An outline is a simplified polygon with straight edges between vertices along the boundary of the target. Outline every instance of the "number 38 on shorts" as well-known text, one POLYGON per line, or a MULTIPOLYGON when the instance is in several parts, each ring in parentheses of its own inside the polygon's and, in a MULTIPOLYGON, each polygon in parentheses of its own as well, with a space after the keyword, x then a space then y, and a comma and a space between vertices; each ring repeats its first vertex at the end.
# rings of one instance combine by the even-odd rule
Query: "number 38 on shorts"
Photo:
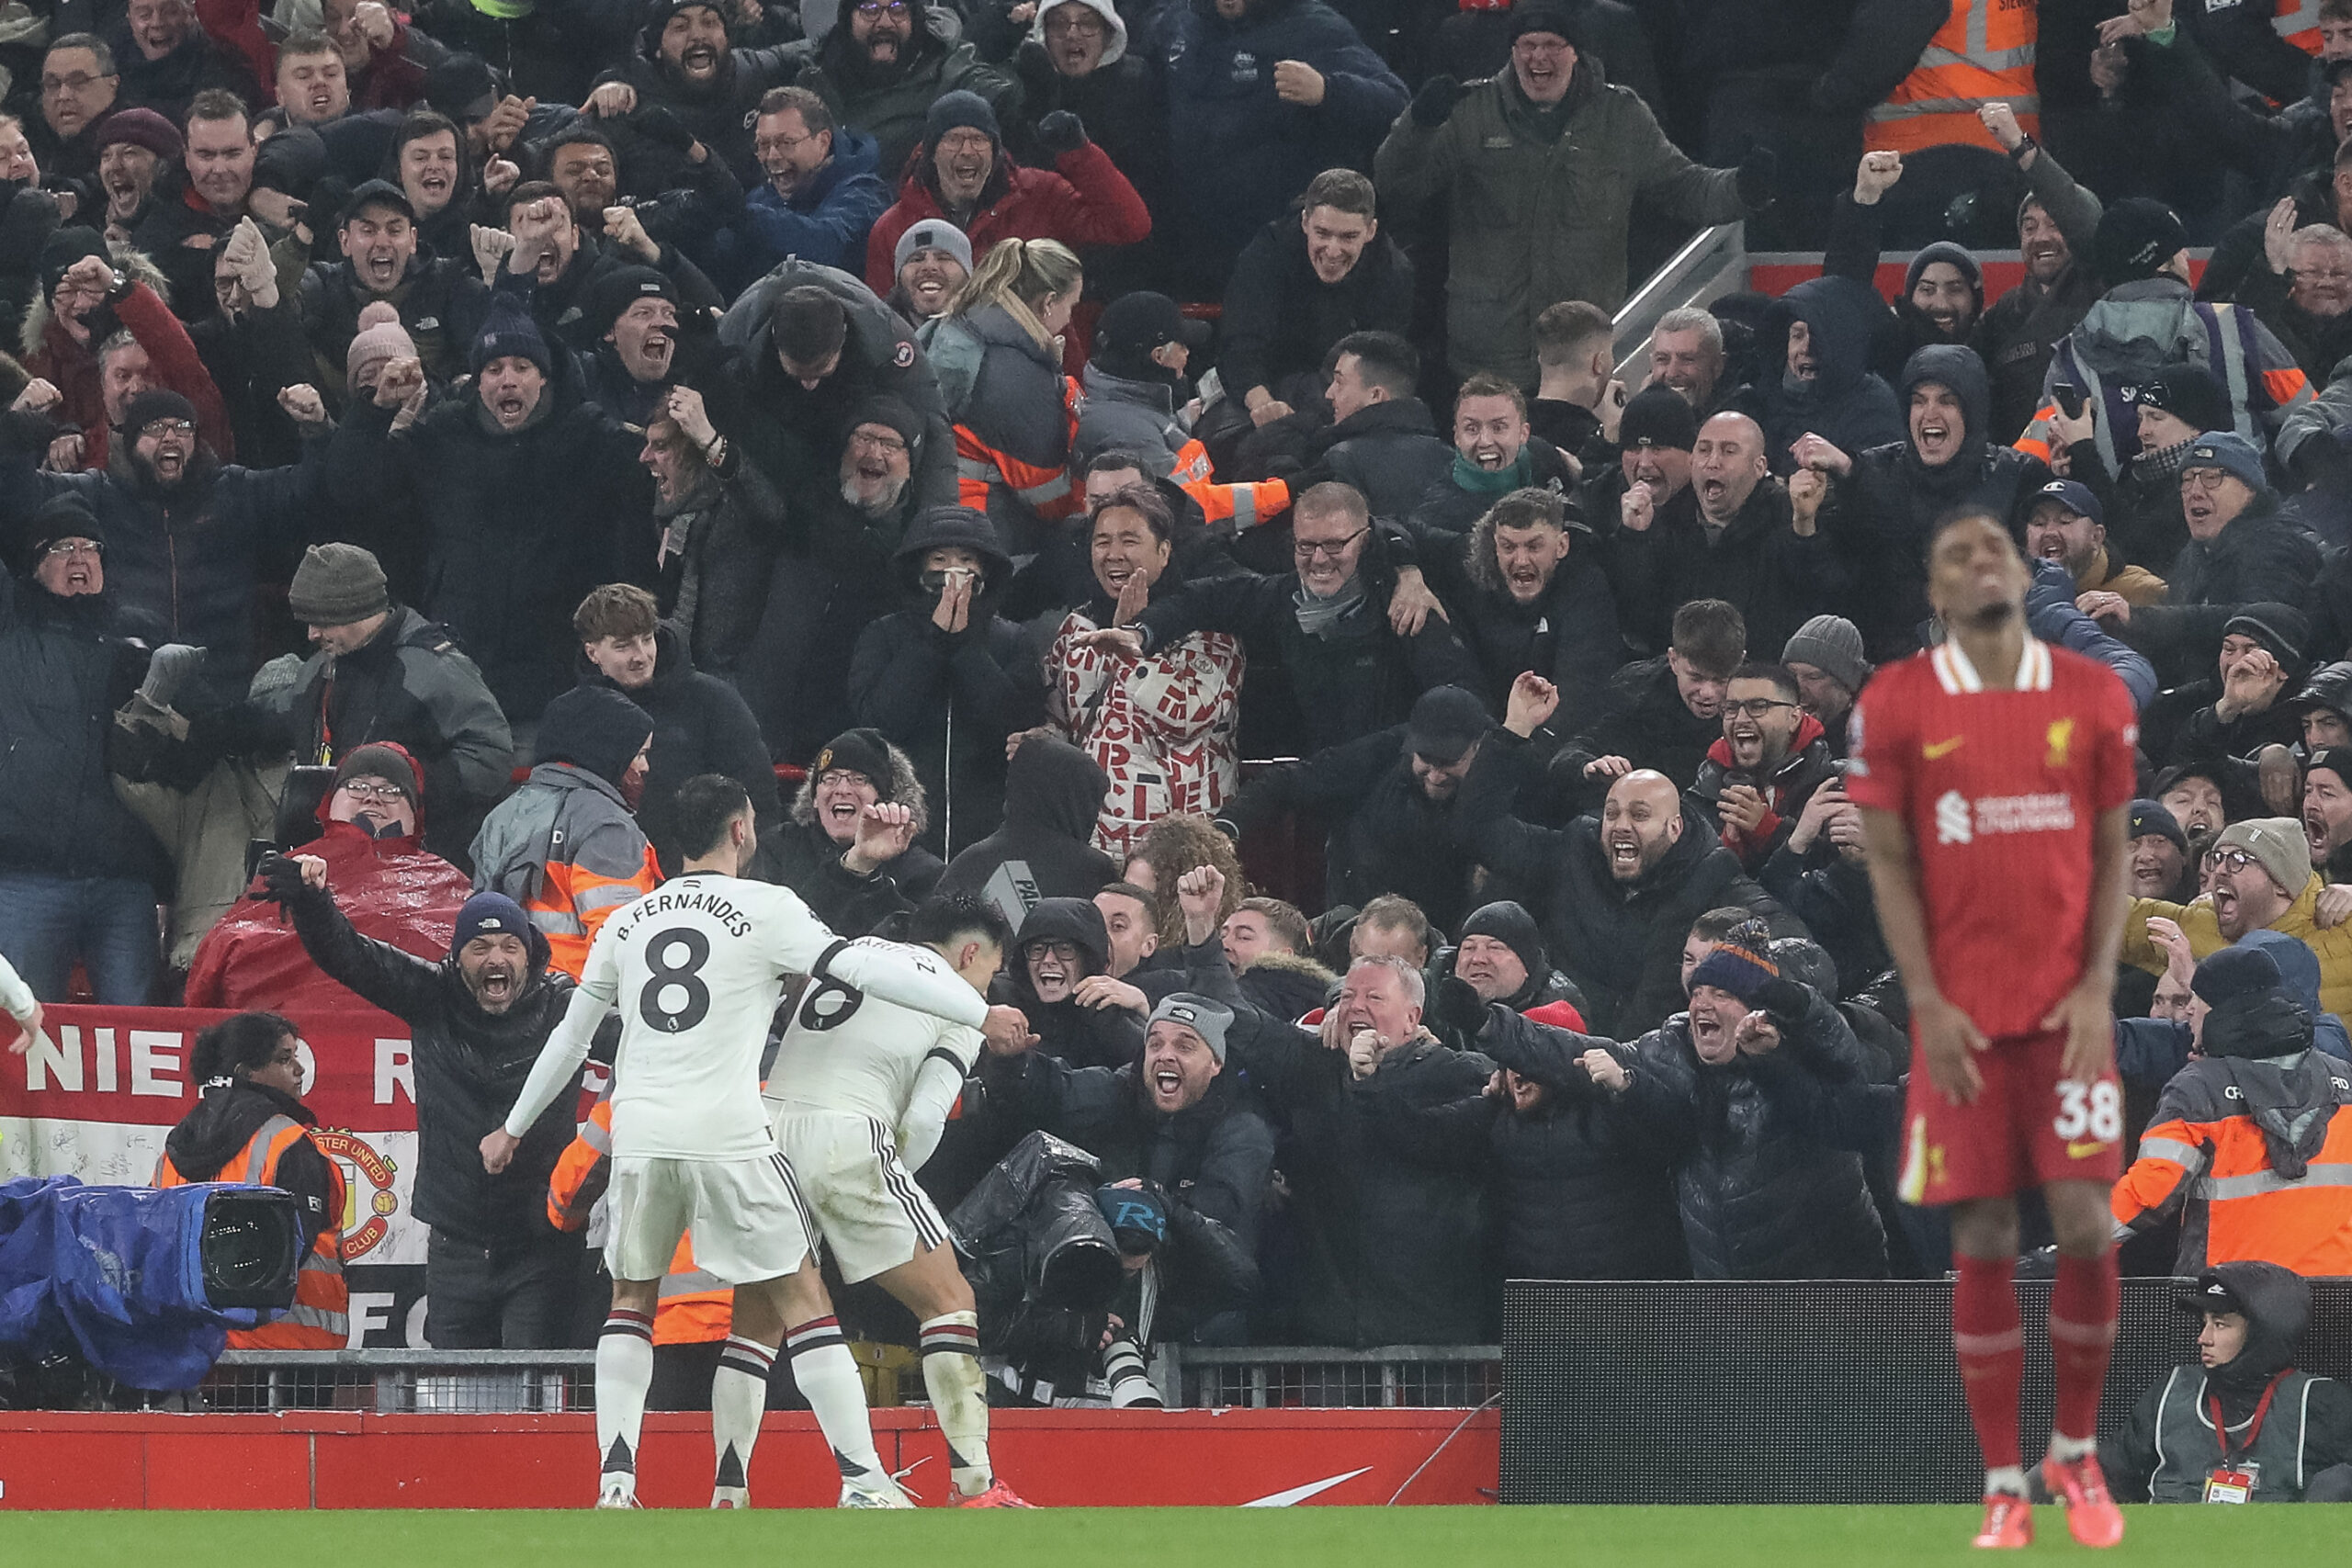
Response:
POLYGON ((2117 1084, 2103 1080, 2088 1086, 2064 1080, 2056 1086, 2059 1108, 2052 1127, 2058 1138, 2071 1142, 2080 1140, 2107 1144, 2120 1139, 2122 1134, 2121 1101, 2117 1084))

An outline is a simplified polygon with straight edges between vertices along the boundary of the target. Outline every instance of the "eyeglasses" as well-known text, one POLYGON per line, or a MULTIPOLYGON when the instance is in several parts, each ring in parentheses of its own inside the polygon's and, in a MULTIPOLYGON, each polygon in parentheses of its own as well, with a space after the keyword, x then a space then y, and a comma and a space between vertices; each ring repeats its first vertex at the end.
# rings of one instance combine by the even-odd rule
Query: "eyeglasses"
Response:
POLYGON ((908 15, 910 6, 902 0, 862 0, 854 8, 856 13, 870 19, 887 14, 894 17, 902 18, 908 15))
POLYGON ((74 539, 55 541, 45 547, 43 554, 50 558, 70 558, 77 557, 102 558, 104 551, 103 543, 74 539))
POLYGON ((339 786, 339 791, 347 795, 356 801, 386 804, 405 799, 405 792, 388 781, 370 779, 353 779, 339 786))
POLYGON ((1747 717, 1760 719, 1776 708, 1795 708, 1798 705, 1792 702, 1776 699, 1747 699, 1744 700, 1726 700, 1722 705, 1726 714, 1743 715, 1747 717))
POLYGON ((2254 857, 2243 849, 2210 850, 2202 856, 2202 865, 2205 870, 2235 874, 2256 863, 2254 857))
POLYGON ((152 421, 141 427, 139 434, 142 436, 160 436, 172 434, 193 434, 196 428, 195 424, 187 419, 165 418, 152 421))
POLYGON ((957 152, 965 152, 984 150, 993 146, 991 140, 986 133, 972 130, 956 130, 943 136, 934 144, 935 149, 957 152))
POLYGON ((1103 23, 1100 17, 1083 6, 1063 6, 1048 16, 1044 30, 1048 36, 1068 35, 1076 33, 1099 34, 1105 30, 1103 23))
POLYGON ((754 138, 753 146, 755 153, 776 152, 788 152, 825 133, 817 131, 811 131, 797 137, 779 135, 754 138))
POLYGON ((891 456, 902 454, 908 450, 907 443, 893 435, 877 435, 856 430, 850 434, 849 443, 852 448, 874 451, 891 456))
POLYGON ((1350 546, 1371 531, 1368 525, 1351 532, 1339 540, 1325 542, 1294 539, 1295 558, 1305 561, 1321 558, 1336 561, 1341 558, 1350 546))
POLYGON ((870 781, 860 772, 843 768, 833 768, 818 774, 814 782, 818 787, 836 787, 847 785, 869 784, 870 781))
POLYGON ((1067 964, 1075 964, 1080 956, 1079 947, 1073 942, 1065 941, 1032 942, 1027 947, 1027 954, 1032 958, 1050 956, 1067 964))
POLYGON ((40 82, 43 96, 53 96, 68 92, 78 94, 87 91, 100 82, 116 80, 115 73, 110 73, 96 74, 85 73, 64 77, 43 76, 40 82))

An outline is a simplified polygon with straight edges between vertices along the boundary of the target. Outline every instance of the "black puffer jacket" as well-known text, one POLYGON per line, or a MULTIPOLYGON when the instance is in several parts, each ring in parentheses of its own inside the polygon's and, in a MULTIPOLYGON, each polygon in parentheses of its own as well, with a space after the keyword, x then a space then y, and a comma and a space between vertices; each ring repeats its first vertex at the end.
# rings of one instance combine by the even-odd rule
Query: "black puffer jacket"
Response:
POLYGON ((1741 1055, 1719 1068, 1702 1063, 1692 1044, 1687 1015, 1679 1014, 1638 1041, 1634 1080, 1655 1079, 1640 1103, 1658 1115, 1656 1129, 1678 1148, 1675 1185, 1693 1274, 1700 1279, 1881 1279, 1887 1275, 1884 1232, 1865 1182, 1863 1158, 1889 1139, 1897 1113, 1894 1091, 1867 1085, 1862 1054, 1844 1019, 1827 1000, 1809 990, 1802 1019, 1779 1019, 1781 1046, 1762 1056, 1741 1055))
POLYGON ((1080 978, 1108 971, 1108 936, 1102 913, 1088 897, 1051 897, 1040 900, 1018 927, 1017 940, 1000 981, 1007 1003, 1021 1010, 1041 1042, 1036 1048, 1076 1067, 1125 1066, 1139 1060, 1144 1032, 1141 1016, 1121 1008, 1088 1008, 1069 998, 1050 1003, 1042 1002, 1031 981, 1026 953, 1031 942, 1069 942, 1080 950, 1080 978))
MULTIPOLYGON (((1906 360, 1896 395, 1905 407, 1915 389, 1928 382, 1943 385, 1958 396, 1966 427, 1957 455, 1939 467, 1926 467, 1909 438, 1854 454, 1852 473, 1834 481, 1821 514, 1821 527, 1855 568, 1849 613, 1863 634, 1868 655, 1874 663, 1887 663, 1920 648, 1919 629, 1930 615, 1926 594, 1928 542, 1935 519, 1957 508, 1983 509, 2019 531, 2038 491, 2052 478, 2045 463, 1991 436, 1990 382, 1979 355, 1971 348, 1946 344, 1920 348, 1906 360)), ((1764 638, 1750 638, 1758 649, 1780 646, 1764 638)))
POLYGON ((1011 572, 1011 562, 986 520, 963 508, 943 507, 925 512, 909 527, 894 558, 907 607, 872 623, 860 634, 849 670, 849 699, 854 722, 874 728, 910 755, 932 806, 933 827, 923 842, 952 855, 993 832, 1003 818, 1008 764, 1003 750, 1007 736, 1042 721, 1046 710, 1043 674, 1035 652, 1025 654, 1018 628, 999 617, 996 608, 1011 572), (969 548, 982 559, 986 573, 963 632, 945 633, 933 621, 938 595, 920 583, 924 553, 947 545, 969 548))
POLYGON ((1001 827, 952 859, 939 880, 937 892, 996 892, 1001 880, 1018 891, 1020 908, 1006 911, 1017 918, 1044 898, 1089 899, 1106 884, 1119 879, 1120 864, 1091 846, 1091 837, 1109 785, 1105 775, 1085 752, 1053 736, 1033 736, 1024 740, 1007 769, 1001 827))
POLYGON ((1339 283, 1326 285, 1312 268, 1299 219, 1287 213, 1266 225, 1241 252, 1225 289, 1218 367, 1222 385, 1236 401, 1259 385, 1298 408, 1323 390, 1322 368, 1332 345, 1352 332, 1371 330, 1408 333, 1411 328, 1414 273, 1404 251, 1388 234, 1377 235, 1339 283))
POLYGON ((1668 1279, 1690 1275, 1664 1144, 1624 1096, 1599 1089, 1577 1060, 1587 1049, 1602 1049, 1632 1066, 1633 1048, 1542 1024, 1498 1004, 1474 1043, 1486 1057, 1545 1088, 1544 1101, 1526 1114, 1477 1088, 1451 1103, 1412 1109, 1391 1098, 1382 1107, 1392 1115, 1384 1134, 1408 1156, 1487 1173, 1498 1210, 1503 1279, 1668 1279))
POLYGON ((1533 900, 1528 905, 1542 923, 1546 948, 1589 999, 1586 1022, 1597 1035, 1625 1040, 1660 1024, 1681 1005, 1680 952, 1693 919, 1712 908, 1738 905, 1768 919, 1780 935, 1806 934, 1742 869, 1713 828, 1685 800, 1679 838, 1647 872, 1630 883, 1619 883, 1610 874, 1598 817, 1579 818, 1564 829, 1533 827, 1509 815, 1516 760, 1510 753, 1527 744, 1507 731, 1491 731, 1460 789, 1456 810, 1461 838, 1487 865, 1507 867, 1533 900))
POLYGON ((399 496, 429 538, 426 584, 418 609, 450 630, 474 660, 506 716, 518 724, 537 717, 551 698, 572 683, 577 648, 571 617, 589 589, 614 581, 650 582, 655 573, 650 481, 637 460, 643 438, 580 398, 565 355, 557 355, 557 369, 531 418, 515 432, 498 429, 477 396, 452 397, 396 434, 390 428, 394 412, 368 400, 350 408, 334 437, 328 482, 334 501, 355 512, 399 496))
POLYGON ((1428 407, 1417 397, 1372 403, 1341 420, 1306 434, 1295 470, 1272 465, 1276 476, 1291 479, 1294 496, 1325 479, 1350 484, 1364 495, 1371 515, 1398 520, 1407 515, 1451 468, 1454 452, 1439 435, 1428 407))
POLYGON ((918 903, 933 889, 944 866, 938 857, 914 844, 901 855, 878 866, 871 876, 859 878, 841 864, 845 846, 834 842, 818 823, 794 821, 775 833, 763 836, 760 857, 752 874, 793 889, 826 926, 845 937, 871 933, 882 920, 918 903))
POLYGON ((161 891, 171 886, 164 851, 146 828, 119 801, 109 783, 107 755, 114 712, 136 689, 146 670, 148 647, 134 636, 110 593, 60 598, 32 582, 0 577, 0 867, 9 872, 81 878, 145 878, 161 891))
POLYGON ((356 932, 328 892, 306 887, 286 905, 305 950, 323 973, 411 1026, 419 1143, 413 1206, 417 1219, 456 1238, 484 1247, 509 1247, 553 1234, 547 1217, 548 1179, 575 1134, 576 1104, 561 1094, 527 1131, 505 1172, 492 1177, 482 1168, 480 1141, 503 1122, 570 1001, 574 985, 567 975, 548 969, 546 939, 533 929, 529 968, 521 994, 504 1015, 488 1015, 475 1001, 451 957, 432 963, 356 932))
POLYGON ((1845 277, 1821 277, 1798 285, 1773 307, 1759 335, 1762 361, 1758 381, 1735 401, 1762 425, 1771 471, 1785 475, 1793 468, 1791 444, 1807 433, 1816 434, 1849 454, 1903 438, 1904 425, 1900 406, 1885 382, 1868 369, 1871 325, 1886 306, 1869 288, 1845 277), (1791 381, 1786 375, 1786 342, 1792 322, 1805 321, 1817 374, 1810 381, 1791 381))
POLYGON ((759 821, 777 821, 782 815, 774 770, 755 720, 734 688, 718 677, 695 669, 673 627, 657 627, 657 656, 653 678, 643 687, 628 691, 600 673, 582 654, 576 664, 579 684, 612 689, 636 704, 655 723, 648 772, 635 815, 668 874, 675 875, 683 851, 674 810, 679 787, 687 780, 705 773, 722 773, 745 786, 759 821))
POLYGON ((1478 1181, 1470 1174, 1403 1160, 1381 1132, 1394 1119, 1383 1103, 1396 1101, 1400 1114, 1454 1102, 1479 1090, 1492 1071, 1491 1063, 1425 1042, 1399 1045, 1368 1078, 1354 1078, 1346 1054, 1327 1049, 1314 1032, 1254 1012, 1241 1016, 1228 1033, 1228 1045, 1256 1088, 1286 1113, 1289 1128, 1284 1163, 1302 1258, 1289 1323, 1274 1332, 1286 1342, 1353 1346, 1480 1343, 1494 1331, 1495 1292, 1478 1181))

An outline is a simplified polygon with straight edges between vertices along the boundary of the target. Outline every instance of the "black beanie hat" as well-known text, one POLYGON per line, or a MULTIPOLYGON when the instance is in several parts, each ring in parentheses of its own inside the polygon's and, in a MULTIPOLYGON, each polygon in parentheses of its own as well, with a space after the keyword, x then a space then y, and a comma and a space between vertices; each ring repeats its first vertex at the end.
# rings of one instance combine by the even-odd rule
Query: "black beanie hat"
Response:
POLYGON ((167 388, 153 387, 135 394, 122 405, 120 428, 134 436, 150 423, 162 419, 179 419, 193 424, 198 423, 197 410, 187 397, 167 388))
POLYGON ((338 764, 334 776, 334 788, 339 789, 354 776, 375 777, 392 784, 407 799, 412 810, 419 807, 421 787, 418 773, 412 760, 400 749, 388 744, 375 743, 357 747, 338 764))
POLYGON ((1001 144, 1001 138, 998 118, 992 107, 978 94, 965 88, 947 92, 933 102, 925 118, 923 141, 927 147, 935 146, 944 136, 954 130, 969 128, 981 130, 992 142, 1001 144))
POLYGON ((78 495, 69 493, 52 497, 34 513, 26 536, 37 559, 47 546, 62 538, 74 537, 84 538, 104 545, 104 528, 91 506, 78 495))
MULTIPOLYGON (((328 172, 329 159, 325 142, 318 131, 305 126, 289 126, 272 134, 255 152, 251 183, 254 186, 277 191, 308 203, 319 181, 328 172)), ((408 205, 403 195, 401 205, 408 205)))
POLYGON ((2230 946, 2209 954, 2196 965, 2191 989, 2211 1007, 2221 1008, 2234 999, 2283 987, 2283 977, 2271 955, 2257 947, 2230 946))
POLYGON ((890 760, 888 739, 876 729, 858 727, 835 737, 820 750, 810 768, 811 779, 831 770, 842 769, 859 773, 874 787, 882 802, 890 802, 895 772, 890 760))
POLYGON ((526 310, 510 294, 494 294, 482 326, 470 346, 468 369, 478 377, 487 364, 501 357, 522 357, 533 362, 545 377, 554 377, 553 361, 548 342, 526 310))
POLYGON ((1649 385, 1629 400, 1621 417, 1619 442, 1622 447, 1632 448, 1645 441, 1654 446, 1688 452, 1694 446, 1698 425, 1697 412, 1679 392, 1661 382, 1649 385))
POLYGON ((1524 34, 1540 32, 1560 37, 1573 47, 1581 47, 1575 13, 1559 0, 1521 0, 1510 8, 1507 40, 1514 44, 1524 34))
POLYGON ((577 686, 552 698, 542 715, 533 757, 534 763, 566 762, 588 771, 617 788, 634 758, 654 730, 653 721, 641 708, 610 685, 577 686))
POLYGON ((676 307, 679 303, 678 288, 669 277, 650 266, 632 265, 617 268, 598 278, 591 292, 584 323, 594 337, 600 338, 611 331, 620 316, 641 298, 661 298, 676 307))
POLYGON ((1519 903, 1507 900, 1489 903, 1474 911, 1463 923, 1460 934, 1463 940, 1475 935, 1497 939, 1511 949, 1526 969, 1532 983, 1542 984, 1550 973, 1547 955, 1537 924, 1530 913, 1519 903))
POLYGON ((2223 626, 2223 637, 2236 635, 2247 637, 2272 655, 2290 676, 2301 669, 2310 637, 2310 623, 2303 612, 2281 602, 2267 602, 2245 604, 2223 626))
POLYGON ((877 424, 892 430, 906 442, 911 454, 924 434, 924 421, 902 400, 890 394, 878 394, 862 400, 853 411, 844 431, 844 439, 860 425, 877 424))
POLYGON ((43 299, 52 297, 60 281, 77 261, 93 256, 113 263, 102 235, 96 230, 77 224, 54 230, 42 244, 39 261, 43 299))
POLYGON ((2095 231, 2093 253, 2098 272, 2109 287, 2154 277, 2188 242, 2179 219, 2167 205, 2149 197, 2129 197, 2107 206, 2095 231))
POLYGON ((2229 394, 2219 379, 2202 365, 2184 362, 2162 366, 2136 391, 2132 400, 2134 404, 2154 408, 2173 415, 2198 432, 2233 429, 2234 418, 2229 394))

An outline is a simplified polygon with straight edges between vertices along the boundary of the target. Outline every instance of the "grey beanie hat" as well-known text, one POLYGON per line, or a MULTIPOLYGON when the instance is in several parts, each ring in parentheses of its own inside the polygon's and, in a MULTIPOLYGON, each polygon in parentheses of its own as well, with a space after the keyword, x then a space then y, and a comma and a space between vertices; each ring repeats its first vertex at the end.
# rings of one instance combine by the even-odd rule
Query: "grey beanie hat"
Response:
POLYGON ((1801 662, 1815 666, 1852 692, 1860 690, 1872 670, 1864 656, 1863 639, 1855 625, 1840 616, 1824 614, 1807 620, 1787 642, 1781 655, 1781 663, 1801 662))
POLYGON ((1221 1065, 1227 1058, 1227 1032, 1236 1017, 1232 1009, 1199 993, 1179 991, 1163 998, 1150 1013, 1146 1029, 1163 1021, 1175 1022, 1199 1035, 1221 1065))
POLYGON ((967 274, 975 267, 970 240, 960 229, 943 220, 928 220, 910 226, 899 238, 894 251, 893 276, 903 269, 914 254, 922 250, 941 250, 956 257, 967 274))
POLYGON ((310 546, 295 573, 288 592, 288 608, 305 626, 338 626, 358 621, 391 608, 386 577, 374 554, 360 547, 342 542, 310 546))

